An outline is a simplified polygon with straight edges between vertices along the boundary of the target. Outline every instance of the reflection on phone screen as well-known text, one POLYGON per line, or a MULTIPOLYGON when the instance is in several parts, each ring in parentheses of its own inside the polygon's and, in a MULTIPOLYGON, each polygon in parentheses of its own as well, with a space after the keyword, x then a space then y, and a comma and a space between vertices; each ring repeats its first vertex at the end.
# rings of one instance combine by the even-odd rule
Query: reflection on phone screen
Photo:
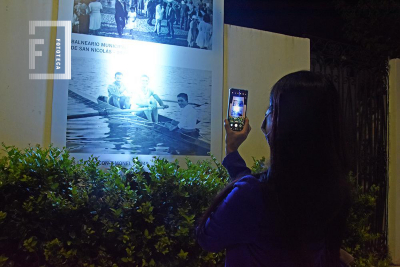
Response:
POLYGON ((247 98, 248 92, 247 90, 237 89, 231 88, 230 91, 228 111, 228 118, 231 129, 235 131, 241 131, 243 128, 246 115, 247 98))
POLYGON ((244 97, 240 97, 234 96, 233 98, 232 105, 230 110, 230 114, 229 115, 233 117, 241 117, 243 116, 244 102, 244 97))

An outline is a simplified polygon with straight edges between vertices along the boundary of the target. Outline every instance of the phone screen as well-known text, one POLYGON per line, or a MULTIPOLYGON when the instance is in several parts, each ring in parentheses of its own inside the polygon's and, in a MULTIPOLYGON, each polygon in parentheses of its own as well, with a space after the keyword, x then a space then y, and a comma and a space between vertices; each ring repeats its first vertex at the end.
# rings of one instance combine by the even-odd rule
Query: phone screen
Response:
POLYGON ((248 95, 248 91, 243 89, 239 89, 231 88, 229 91, 228 114, 228 119, 231 129, 235 131, 240 131, 243 129, 244 123, 246 117, 247 101, 248 95))

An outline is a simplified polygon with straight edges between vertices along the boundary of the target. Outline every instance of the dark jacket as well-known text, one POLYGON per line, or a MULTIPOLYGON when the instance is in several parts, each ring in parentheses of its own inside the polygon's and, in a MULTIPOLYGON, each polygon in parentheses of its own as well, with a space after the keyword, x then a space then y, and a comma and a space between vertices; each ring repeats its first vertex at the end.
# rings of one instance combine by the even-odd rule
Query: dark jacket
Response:
POLYGON ((126 5, 125 1, 123 4, 120 1, 116 0, 115 3, 115 18, 117 19, 121 18, 124 22, 127 16, 126 5))
POLYGON ((184 16, 186 16, 188 11, 188 8, 186 4, 185 3, 181 5, 180 9, 180 13, 181 17, 184 16))
POLYGON ((172 7, 168 7, 167 11, 166 12, 166 17, 167 21, 171 22, 172 24, 176 19, 176 12, 174 8, 172 7))
POLYGON ((152 1, 149 1, 147 7, 148 11, 150 14, 154 14, 155 12, 156 5, 154 1, 150 0, 152 1))
MULTIPOLYGON (((216 253, 226 248, 225 267, 260 267, 264 266, 285 267, 299 267, 299 258, 305 255, 311 266, 323 267, 328 266, 342 266, 339 260, 339 244, 333 248, 329 248, 329 241, 324 238, 310 242, 304 245, 304 254, 293 254, 285 240, 281 238, 281 233, 277 233, 279 212, 273 207, 280 206, 273 201, 269 203, 265 201, 265 180, 254 177, 237 151, 227 155, 223 162, 231 177, 242 177, 234 185, 232 190, 209 217, 204 227, 198 227, 197 232, 198 243, 206 250, 216 253)), ((336 222, 328 228, 333 233, 340 225, 336 222)))

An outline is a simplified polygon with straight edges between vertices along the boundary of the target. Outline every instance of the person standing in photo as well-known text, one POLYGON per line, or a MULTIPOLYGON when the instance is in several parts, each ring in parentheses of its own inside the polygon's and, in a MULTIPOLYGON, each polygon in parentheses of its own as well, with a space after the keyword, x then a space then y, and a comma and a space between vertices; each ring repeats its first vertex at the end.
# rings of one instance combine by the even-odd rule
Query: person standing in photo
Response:
POLYGON ((146 17, 148 17, 148 4, 149 0, 144 0, 144 10, 143 10, 145 18, 146 17))
POLYGON ((212 5, 211 7, 209 3, 206 3, 206 15, 207 13, 210 18, 210 22, 209 22, 212 26, 213 24, 213 16, 212 5))
POLYGON ((75 9, 74 7, 73 13, 73 17, 71 22, 72 24, 72 32, 75 33, 79 33, 79 19, 77 14, 75 10, 75 9))
POLYGON ((156 7, 155 14, 156 23, 155 24, 154 32, 157 33, 158 36, 160 36, 161 28, 161 23, 163 18, 164 12, 164 6, 163 6, 161 1, 160 0, 156 7))
POLYGON ((86 3, 80 1, 82 0, 78 0, 76 3, 75 7, 79 22, 79 33, 84 34, 88 34, 89 32, 89 9, 86 3))
POLYGON ((197 17, 196 11, 195 11, 194 6, 191 1, 187 6, 188 6, 187 18, 186 23, 185 30, 189 30, 190 28, 190 23, 192 20, 193 16, 196 16, 197 17))
POLYGON ((176 19, 175 20, 175 24, 178 25, 180 24, 180 4, 174 2, 173 5, 172 5, 175 11, 175 15, 176 19))
POLYGON ((188 43, 188 47, 194 47, 195 43, 198 33, 198 25, 197 16, 195 15, 193 15, 192 20, 191 19, 189 30, 187 39, 188 43))
POLYGON ((204 1, 200 0, 200 2, 198 4, 198 12, 201 12, 202 14, 203 17, 205 13, 206 15, 206 10, 205 3, 202 2, 204 1))
POLYGON ((173 26, 175 21, 176 16, 176 12, 171 2, 169 4, 168 2, 166 14, 167 26, 168 31, 167 36, 171 36, 171 38, 174 38, 174 30, 173 26))
POLYGON ((101 27, 101 17, 102 5, 99 0, 94 1, 96 2, 92 2, 89 4, 90 18, 89 30, 95 35, 99 34, 98 33, 98 31, 101 27))
POLYGON ((126 8, 126 4, 125 2, 121 2, 121 0, 115 0, 115 19, 117 27, 117 31, 120 37, 122 36, 124 27, 125 27, 125 23, 127 15, 126 8))
POLYGON ((147 24, 151 26, 153 25, 152 23, 154 16, 156 8, 156 4, 155 4, 154 0, 149 0, 147 5, 148 17, 147 24))
POLYGON ((194 1, 190 0, 188 4, 187 5, 189 10, 192 10, 194 6, 193 7, 193 2, 194 1))
POLYGON ((139 15, 143 15, 144 4, 144 0, 138 0, 137 13, 139 15))
POLYGON ((188 18, 187 17, 188 11, 187 0, 185 0, 181 2, 180 11, 180 29, 185 29, 186 31, 186 22, 188 18))
POLYGON ((132 6, 129 11, 127 17, 127 22, 125 28, 125 29, 129 30, 129 34, 130 34, 132 39, 134 39, 133 34, 133 32, 136 28, 136 23, 137 25, 136 19, 137 21, 137 14, 134 7, 132 6))
POLYGON ((210 23, 210 16, 207 14, 205 14, 202 21, 200 22, 198 27, 199 29, 199 33, 196 39, 196 43, 199 48, 204 49, 209 49, 211 46, 212 29, 212 25, 210 23))

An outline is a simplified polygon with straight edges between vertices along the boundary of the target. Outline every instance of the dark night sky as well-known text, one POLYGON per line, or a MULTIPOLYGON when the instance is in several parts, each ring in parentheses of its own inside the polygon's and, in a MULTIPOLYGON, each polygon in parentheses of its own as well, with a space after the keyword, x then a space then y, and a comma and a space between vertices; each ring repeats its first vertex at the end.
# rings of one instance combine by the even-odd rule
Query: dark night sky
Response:
POLYGON ((293 1, 295 0, 225 0, 225 23, 245 27, 257 29, 279 33, 296 36, 302 36, 305 34, 338 41, 343 41, 343 23, 341 17, 335 9, 331 1, 327 0, 323 1, 311 0, 293 1))

